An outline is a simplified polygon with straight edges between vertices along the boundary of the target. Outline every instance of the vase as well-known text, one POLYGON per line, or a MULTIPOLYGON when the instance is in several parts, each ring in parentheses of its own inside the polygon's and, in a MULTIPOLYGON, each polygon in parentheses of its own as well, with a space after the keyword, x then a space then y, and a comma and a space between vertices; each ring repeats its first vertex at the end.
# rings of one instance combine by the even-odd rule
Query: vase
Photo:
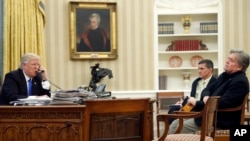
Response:
POLYGON ((192 20, 190 16, 184 16, 182 19, 182 24, 184 28, 184 33, 187 34, 189 33, 191 25, 191 22, 192 20))
POLYGON ((186 90, 190 89, 190 80, 191 72, 184 72, 182 73, 183 75, 184 87, 186 90))

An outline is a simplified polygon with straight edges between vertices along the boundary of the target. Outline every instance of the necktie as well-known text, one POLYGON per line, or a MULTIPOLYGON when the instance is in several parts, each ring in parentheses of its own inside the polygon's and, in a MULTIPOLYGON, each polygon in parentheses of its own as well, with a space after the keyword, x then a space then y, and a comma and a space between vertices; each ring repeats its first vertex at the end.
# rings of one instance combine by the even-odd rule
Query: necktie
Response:
POLYGON ((199 83, 196 90, 197 91, 195 97, 197 98, 195 99, 200 99, 201 94, 203 90, 206 86, 206 81, 205 80, 201 80, 201 82, 199 82, 199 83))
POLYGON ((203 80, 202 85, 202 91, 206 86, 206 81, 203 80))
POLYGON ((31 96, 32 94, 32 79, 29 79, 28 82, 28 96, 31 96))

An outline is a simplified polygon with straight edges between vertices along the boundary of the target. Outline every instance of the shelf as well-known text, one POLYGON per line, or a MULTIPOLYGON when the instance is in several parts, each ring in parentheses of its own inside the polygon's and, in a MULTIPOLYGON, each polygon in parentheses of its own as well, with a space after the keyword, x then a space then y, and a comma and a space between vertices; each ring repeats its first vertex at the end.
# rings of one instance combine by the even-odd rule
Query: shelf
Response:
POLYGON ((210 11, 206 10, 201 10, 197 11, 199 10, 186 11, 178 10, 174 11, 163 9, 159 9, 156 14, 161 15, 165 15, 163 16, 167 15, 171 16, 180 15, 197 15, 212 14, 216 14, 218 13, 218 9, 212 9, 211 11, 209 10, 210 11))
POLYGON ((190 83, 198 77, 198 73, 197 64, 200 59, 197 60, 191 59, 195 56, 199 56, 204 59, 211 59, 214 64, 214 75, 216 75, 220 72, 221 68, 221 56, 220 56, 222 48, 221 43, 221 30, 218 29, 221 28, 221 15, 219 12, 221 11, 219 3, 216 4, 211 1, 207 2, 205 7, 204 3, 198 0, 196 1, 167 0, 162 1, 160 0, 156 0, 155 19, 154 26, 155 32, 155 63, 156 61, 155 70, 156 73, 155 78, 156 90, 160 89, 160 87, 166 83, 166 90, 161 90, 159 91, 184 91, 189 92, 185 88, 183 82, 183 72, 187 71, 191 73, 190 83), (183 24, 187 22, 190 26, 189 30, 183 28, 183 24), (200 42, 197 46, 197 40, 202 43, 206 45, 201 47, 200 42), (164 80, 164 84, 160 76, 166 76, 164 80), (178 59, 173 60, 172 57, 176 57, 178 59), (196 50, 199 49, 208 49, 209 50, 196 50), (197 9, 192 7, 197 6, 197 9))
POLYGON ((158 34, 158 37, 190 37, 195 36, 193 37, 197 36, 199 37, 200 36, 218 36, 218 33, 198 33, 196 34, 158 34))
MULTIPOLYGON (((159 67, 158 69, 159 71, 170 70, 197 70, 197 67, 171 67, 173 68, 167 67, 159 67)), ((217 65, 216 67, 215 65, 214 69, 218 69, 217 65)))
POLYGON ((159 51, 158 53, 159 55, 164 54, 162 55, 167 54, 195 54, 200 53, 201 54, 214 53, 218 53, 218 50, 196 50, 198 51, 194 50, 190 50, 192 51, 159 51))

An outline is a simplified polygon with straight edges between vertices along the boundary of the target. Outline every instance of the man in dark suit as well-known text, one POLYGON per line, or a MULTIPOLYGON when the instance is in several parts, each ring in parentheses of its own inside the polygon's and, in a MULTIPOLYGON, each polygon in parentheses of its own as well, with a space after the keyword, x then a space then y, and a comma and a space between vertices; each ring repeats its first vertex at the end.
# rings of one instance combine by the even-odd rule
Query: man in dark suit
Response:
MULTIPOLYGON (((206 102, 209 96, 222 96, 218 104, 218 109, 230 108, 235 107, 241 105, 244 99, 245 95, 249 93, 249 82, 247 77, 245 73, 249 65, 250 57, 246 52, 239 50, 231 50, 229 56, 226 61, 224 68, 225 72, 221 73, 214 83, 205 88, 202 93, 200 101, 196 100, 196 99, 191 97, 188 99, 188 103, 192 104, 197 112, 203 109, 206 102)), ((220 113, 219 111, 217 114, 217 127, 221 129, 228 129, 235 126, 240 125, 241 111, 236 112, 220 113)), ((189 119, 185 120, 183 126, 182 133, 193 133, 200 129, 201 124, 202 120, 201 118, 197 118, 193 119, 189 119)), ((174 120, 170 126, 169 133, 173 133, 178 125, 178 120, 174 120)))
POLYGON ((5 105, 9 104, 10 101, 15 101, 22 98, 27 98, 28 96, 35 95, 39 96, 44 95, 50 96, 50 84, 47 80, 47 77, 46 70, 40 66, 40 57, 37 55, 32 53, 28 53, 23 55, 21 59, 19 68, 6 74, 5 77, 3 84, 2 89, 0 96, 0 105, 5 105), (29 80, 31 81, 30 84, 30 88, 29 85, 29 80))
MULTIPOLYGON (((192 84, 191 90, 190 97, 193 97, 197 99, 200 99, 200 96, 203 89, 214 82, 216 79, 213 75, 213 62, 211 60, 207 59, 202 59, 204 60, 199 61, 198 66, 198 71, 199 77, 194 80, 192 84)), ((178 107, 170 107, 168 113, 172 113, 173 111, 177 111, 181 109, 178 107)), ((180 101, 176 103, 181 105, 182 101, 180 101)), ((175 119, 170 119, 169 122, 170 123, 175 119)))

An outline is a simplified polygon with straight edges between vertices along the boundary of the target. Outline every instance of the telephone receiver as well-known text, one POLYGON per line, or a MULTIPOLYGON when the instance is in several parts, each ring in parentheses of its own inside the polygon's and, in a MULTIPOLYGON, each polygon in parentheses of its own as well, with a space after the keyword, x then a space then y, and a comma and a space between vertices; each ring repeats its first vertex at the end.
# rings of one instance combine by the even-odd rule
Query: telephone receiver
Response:
POLYGON ((42 74, 44 71, 43 70, 39 70, 38 72, 37 70, 37 76, 40 81, 42 81, 42 74))
MULTIPOLYGON (((42 73, 44 73, 44 70, 41 70, 37 71, 37 76, 36 76, 40 81, 44 80, 42 78, 42 73)), ((49 80, 46 80, 50 82, 49 83, 57 88, 57 89, 62 90, 64 90, 62 88, 58 86, 54 83, 49 80)))

